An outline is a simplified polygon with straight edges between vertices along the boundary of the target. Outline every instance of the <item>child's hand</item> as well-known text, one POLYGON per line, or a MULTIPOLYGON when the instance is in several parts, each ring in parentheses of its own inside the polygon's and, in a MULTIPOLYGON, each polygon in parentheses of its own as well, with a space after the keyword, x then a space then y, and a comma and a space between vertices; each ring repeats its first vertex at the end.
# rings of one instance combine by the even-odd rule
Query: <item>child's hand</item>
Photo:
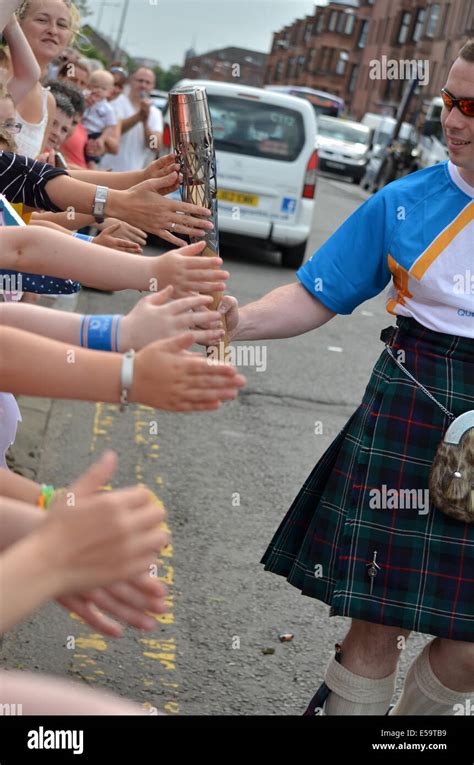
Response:
POLYGON ((124 252, 141 255, 143 251, 140 245, 134 242, 121 238, 117 236, 121 227, 119 222, 103 229, 94 239, 94 243, 117 250, 124 252))
POLYGON ((100 488, 108 483, 116 468, 117 458, 113 452, 108 452, 94 464, 68 489, 68 493, 51 507, 49 516, 36 532, 38 547, 51 563, 51 568, 57 577, 57 595, 72 594, 92 588, 107 586, 146 574, 156 558, 156 553, 169 543, 169 536, 160 526, 165 516, 164 510, 160 508, 146 489, 136 487, 99 493, 100 488), (69 496, 73 497, 74 507, 68 507, 69 496))
POLYGON ((157 285, 150 281, 150 289, 163 288, 169 285, 174 286, 174 296, 183 297, 192 292, 197 292, 208 294, 223 292, 225 288, 225 282, 229 277, 229 272, 220 270, 223 260, 219 257, 198 257, 206 246, 204 241, 165 253, 150 260, 151 279, 156 279, 157 285))
POLYGON ((110 226, 117 224, 116 236, 138 244, 145 247, 147 240, 147 233, 140 229, 124 221, 113 218, 106 218, 103 224, 97 227, 102 231, 110 226))
POLYGON ((136 629, 151 631, 157 627, 156 620, 150 614, 165 614, 169 609, 166 603, 167 587, 147 572, 139 576, 126 581, 116 583, 109 586, 58 598, 57 602, 69 611, 73 612, 83 619, 92 629, 108 636, 117 638, 123 635, 124 628, 116 619, 136 629))
POLYGON ((239 389, 245 385, 246 380, 232 365, 211 363, 200 354, 186 352, 196 340, 196 333, 190 332, 170 339, 156 342, 139 351, 135 357, 133 381, 129 400, 168 411, 195 411, 214 410, 219 409, 223 401, 236 399, 239 389))
POLYGON ((155 341, 172 337, 185 331, 200 328, 196 333, 196 342, 207 346, 218 343, 222 339, 224 332, 221 327, 220 314, 216 311, 211 311, 207 308, 212 301, 212 296, 198 295, 170 301, 173 293, 173 287, 167 287, 159 292, 142 298, 130 312, 121 321, 118 334, 118 340, 119 352, 125 352, 131 348, 138 350, 155 341))

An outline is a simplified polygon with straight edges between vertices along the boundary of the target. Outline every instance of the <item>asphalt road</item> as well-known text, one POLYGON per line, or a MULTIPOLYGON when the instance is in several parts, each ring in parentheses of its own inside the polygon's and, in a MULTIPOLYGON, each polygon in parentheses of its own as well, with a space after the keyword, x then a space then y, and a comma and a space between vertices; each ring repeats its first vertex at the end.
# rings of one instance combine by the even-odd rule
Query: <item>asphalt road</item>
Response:
MULTIPOLYGON (((300 714, 321 680, 335 642, 342 640, 350 621, 339 617, 328 618, 328 606, 303 596, 282 578, 264 572, 259 560, 280 521, 312 467, 359 402, 374 362, 381 351, 380 329, 390 324, 382 296, 361 306, 351 317, 337 317, 319 331, 291 340, 266 342, 266 369, 245 368, 249 383, 238 399, 216 413, 177 415, 136 407, 121 415, 115 406, 62 402, 53 403, 40 465, 39 479, 62 486, 76 476, 105 448, 112 447, 120 454, 120 468, 112 486, 122 486, 141 481, 153 489, 166 508, 173 540, 172 551, 159 561, 159 573, 169 585, 171 612, 158 620, 155 634, 143 635, 129 629, 121 641, 106 640, 54 605, 47 606, 5 638, 0 665, 45 671, 107 688, 170 714, 300 714), (279 642, 282 632, 295 635, 291 642, 279 642)), ((244 304, 296 278, 293 273, 280 267, 275 254, 225 248, 222 253, 231 274, 228 290, 244 304)), ((368 196, 357 187, 338 179, 320 178, 309 254, 368 196)), ((137 298, 133 292, 106 294, 83 291, 80 311, 112 313, 129 309, 137 298)), ((400 679, 428 636, 413 635, 401 657, 400 679)))

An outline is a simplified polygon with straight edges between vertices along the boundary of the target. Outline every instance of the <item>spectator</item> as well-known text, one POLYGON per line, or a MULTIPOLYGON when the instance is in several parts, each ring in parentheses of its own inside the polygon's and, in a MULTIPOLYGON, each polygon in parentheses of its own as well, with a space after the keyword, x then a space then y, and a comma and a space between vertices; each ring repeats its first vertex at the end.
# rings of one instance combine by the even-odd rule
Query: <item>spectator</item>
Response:
POLYGON ((113 75, 105 70, 99 70, 91 74, 89 82, 90 94, 88 98, 89 105, 86 109, 81 122, 88 132, 90 143, 86 148, 86 161, 89 169, 95 169, 97 162, 104 153, 106 144, 111 153, 117 153, 119 145, 119 137, 117 129, 117 117, 108 99, 114 87, 114 80, 113 75), (88 152, 91 147, 92 152, 88 152))
POLYGON ((87 169, 85 155, 85 151, 88 140, 88 134, 86 128, 82 125, 81 120, 85 110, 85 100, 80 88, 70 80, 63 79, 50 82, 49 86, 54 96, 59 92, 67 96, 73 105, 74 113, 71 130, 61 147, 61 151, 70 169, 87 169))
POLYGON ((155 76, 152 70, 142 67, 133 74, 130 80, 130 88, 128 93, 122 93, 112 104, 118 118, 121 122, 121 137, 118 155, 107 154, 102 158, 101 167, 118 171, 134 170, 143 168, 150 160, 150 153, 156 154, 160 150, 163 127, 163 120, 161 112, 151 102, 149 98, 155 84, 155 76))
POLYGON ((69 135, 72 128, 75 111, 71 101, 67 96, 60 92, 55 92, 54 95, 56 106, 56 112, 54 120, 46 139, 46 151, 52 150, 56 152, 60 150, 63 143, 69 135))
MULTIPOLYGON (((61 0, 48 0, 47 5, 40 0, 24 0, 17 13, 20 25, 40 67, 42 76, 46 75, 50 63, 59 57, 72 42, 80 26, 80 17, 77 8, 73 2, 61 0)), ((20 153, 35 159, 41 152, 46 143, 46 136, 54 120, 55 105, 53 96, 39 82, 20 102, 17 107, 19 120, 23 122, 23 129, 18 141, 20 153)))
POLYGON ((128 73, 125 69, 120 66, 111 66, 109 70, 112 74, 114 78, 114 87, 111 95, 110 100, 113 101, 120 96, 123 92, 128 79, 128 73))
POLYGON ((78 61, 66 63, 61 67, 57 75, 57 79, 63 79, 73 83, 78 86, 81 90, 85 90, 87 88, 91 72, 91 68, 87 59, 83 58, 79 58, 78 61))

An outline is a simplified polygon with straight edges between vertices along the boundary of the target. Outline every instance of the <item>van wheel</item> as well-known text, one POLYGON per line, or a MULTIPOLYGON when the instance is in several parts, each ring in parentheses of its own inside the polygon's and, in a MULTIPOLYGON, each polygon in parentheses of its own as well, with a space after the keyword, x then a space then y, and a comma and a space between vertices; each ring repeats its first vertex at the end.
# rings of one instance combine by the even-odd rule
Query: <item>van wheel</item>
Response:
POLYGON ((292 247, 281 247, 282 257, 281 263, 283 267, 295 269, 299 268, 303 262, 307 244, 307 239, 300 244, 292 247))

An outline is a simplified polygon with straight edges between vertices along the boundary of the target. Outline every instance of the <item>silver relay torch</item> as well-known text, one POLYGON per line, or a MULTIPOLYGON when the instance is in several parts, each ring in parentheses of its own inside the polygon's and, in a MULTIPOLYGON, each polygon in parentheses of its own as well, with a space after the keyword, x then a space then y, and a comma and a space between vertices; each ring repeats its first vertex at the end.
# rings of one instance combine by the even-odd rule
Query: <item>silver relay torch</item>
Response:
MULTIPOLYGON (((213 213, 210 219, 214 225, 214 229, 206 232, 204 239, 207 244, 201 256, 214 257, 219 255, 218 213, 216 163, 211 119, 205 87, 193 85, 172 90, 169 94, 170 122, 173 143, 182 176, 181 195, 183 201, 205 207, 213 213)), ((223 359, 228 342, 225 317, 222 317, 223 327, 226 333, 219 346, 219 358, 223 359)), ((215 294, 211 309, 215 310, 222 297, 222 293, 215 294)), ((203 237, 190 238, 192 243, 202 241, 203 237)))

